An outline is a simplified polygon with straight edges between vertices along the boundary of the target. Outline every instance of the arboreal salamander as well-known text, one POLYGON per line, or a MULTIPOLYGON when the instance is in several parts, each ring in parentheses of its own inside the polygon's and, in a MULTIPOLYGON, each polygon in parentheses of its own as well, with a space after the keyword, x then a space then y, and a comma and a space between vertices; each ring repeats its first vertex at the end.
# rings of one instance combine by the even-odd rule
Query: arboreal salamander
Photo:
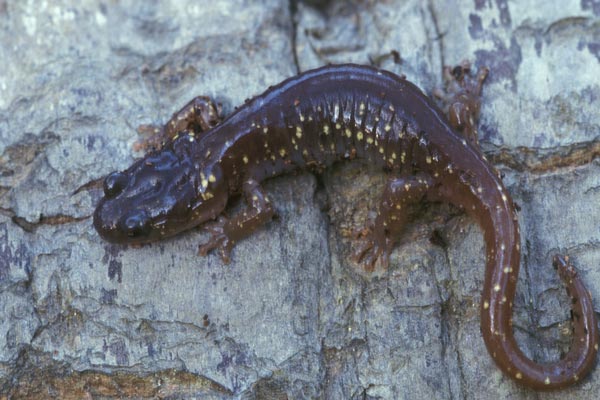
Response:
POLYGON ((359 65, 335 65, 312 70, 289 79, 247 102, 221 122, 214 104, 207 97, 197 97, 172 117, 160 133, 166 140, 161 149, 151 152, 124 171, 109 174, 104 181, 104 196, 94 213, 94 225, 104 239, 118 243, 142 243, 161 239, 215 219, 207 228, 212 238, 199 249, 203 254, 216 247, 226 262, 234 244, 272 218, 273 208, 261 185, 263 180, 300 168, 320 170, 341 159, 362 158, 382 167, 389 175, 367 245, 357 251, 357 258, 371 269, 378 259, 385 265, 406 220, 409 204, 424 201, 448 201, 469 213, 482 226, 486 247, 486 270, 481 302, 481 328, 488 351, 504 373, 526 386, 543 390, 563 388, 583 378, 594 364, 598 347, 598 329, 590 295, 567 257, 555 256, 554 263, 571 296, 574 333, 573 345, 562 360, 541 365, 529 359, 519 348, 512 331, 512 310, 520 260, 520 236, 515 207, 497 172, 480 152, 475 128, 481 85, 487 71, 483 70, 475 82, 470 81, 467 68, 458 67, 452 70, 458 90, 450 104, 448 118, 413 84, 389 72, 359 65), (247 208, 231 219, 221 215, 230 198, 240 194, 245 196, 247 208))

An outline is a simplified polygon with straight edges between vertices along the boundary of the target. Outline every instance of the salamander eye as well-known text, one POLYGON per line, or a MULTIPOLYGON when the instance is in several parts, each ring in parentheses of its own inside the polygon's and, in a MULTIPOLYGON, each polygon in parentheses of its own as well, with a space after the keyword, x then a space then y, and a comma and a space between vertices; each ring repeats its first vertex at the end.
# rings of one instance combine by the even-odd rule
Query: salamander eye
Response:
POLYGON ((128 178, 124 173, 120 172, 113 172, 106 177, 104 181, 103 187, 105 196, 110 198, 114 197, 120 193, 124 189, 128 182, 128 178))
POLYGON ((136 237, 145 236, 149 233, 150 229, 150 219, 145 211, 141 210, 137 210, 127 215, 121 224, 121 229, 130 237, 136 237))

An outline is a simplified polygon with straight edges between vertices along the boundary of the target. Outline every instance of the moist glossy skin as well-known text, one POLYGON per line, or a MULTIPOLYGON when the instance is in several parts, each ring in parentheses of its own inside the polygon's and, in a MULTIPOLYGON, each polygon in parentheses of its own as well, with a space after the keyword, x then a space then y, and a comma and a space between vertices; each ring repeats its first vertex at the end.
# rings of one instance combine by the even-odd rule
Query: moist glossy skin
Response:
POLYGON ((421 201, 444 201, 466 210, 482 227, 486 245, 486 271, 481 303, 481 329, 488 351, 505 374, 521 384, 540 390, 560 389, 577 382, 589 372, 595 361, 598 344, 597 324, 590 295, 566 257, 556 256, 554 263, 572 298, 573 345, 563 359, 549 364, 537 364, 519 349, 512 332, 512 309, 520 261, 519 227, 514 205, 498 174, 479 151, 475 128, 479 105, 478 95, 485 71, 474 85, 468 80, 466 67, 445 70, 457 94, 449 99, 450 122, 415 85, 391 73, 365 66, 339 65, 312 70, 287 80, 246 103, 221 123, 216 116, 216 109, 209 99, 201 97, 194 99, 157 132, 168 141, 161 150, 152 152, 125 171, 109 175, 105 182, 105 194, 94 214, 94 225, 104 239, 118 243, 143 243, 169 236, 219 217, 205 226, 212 238, 199 248, 202 254, 217 248, 226 262, 233 245, 269 220, 273 214, 272 207, 260 184, 266 179, 297 169, 321 170, 340 160, 360 157, 385 169, 389 176, 374 224, 366 229, 368 239, 357 249, 356 258, 371 270, 378 260, 385 266, 407 218, 407 205, 421 201), (248 208, 228 220, 222 213, 230 198, 240 194, 245 196, 248 208))

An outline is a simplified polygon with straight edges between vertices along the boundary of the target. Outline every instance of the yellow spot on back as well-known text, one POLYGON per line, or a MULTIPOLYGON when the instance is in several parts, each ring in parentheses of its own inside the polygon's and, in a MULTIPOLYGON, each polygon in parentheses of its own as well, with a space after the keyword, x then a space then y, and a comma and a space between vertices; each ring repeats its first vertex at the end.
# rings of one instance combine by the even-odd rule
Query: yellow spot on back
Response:
POLYGON ((212 174, 210 174, 208 180, 208 181, 212 183, 216 182, 216 177, 212 174))
POLYGON ((341 129, 341 124, 340 123, 336 123, 336 129, 339 129, 337 130, 341 129))
POLYGON ((323 127, 323 132, 325 135, 329 135, 330 129, 329 125, 327 124, 326 123, 323 127))
POLYGON ((544 381, 545 384, 548 385, 550 384, 550 378, 548 377, 546 377, 544 381))
POLYGON ((386 124, 384 128, 385 131, 388 132, 391 130, 391 126, 390 124, 386 124))
POLYGON ((426 157, 426 162, 427 164, 431 164, 432 162, 432 158, 429 156, 426 157))
POLYGON ((372 144, 373 142, 373 138, 369 136, 366 140, 368 144, 372 144))
POLYGON ((244 164, 247 164, 249 160, 248 159, 247 155, 245 155, 244 154, 243 159, 244 164))
POLYGON ((282 158, 285 157, 286 153, 286 150, 283 148, 281 148, 279 152, 279 153, 282 158))
POLYGON ((363 138, 363 132, 359 130, 356 135, 357 138, 360 142, 363 138))
POLYGON ((348 128, 346 128, 345 131, 346 136, 349 138, 352 136, 352 133, 350 129, 348 128))
POLYGON ((495 292, 499 292, 501 288, 499 284, 496 284, 493 289, 495 292))
POLYGON ((296 136, 300 139, 302 136, 302 128, 299 126, 297 126, 296 129, 296 136))
POLYGON ((519 380, 522 379, 522 373, 518 372, 517 372, 515 376, 517 380, 518 378, 519 380))

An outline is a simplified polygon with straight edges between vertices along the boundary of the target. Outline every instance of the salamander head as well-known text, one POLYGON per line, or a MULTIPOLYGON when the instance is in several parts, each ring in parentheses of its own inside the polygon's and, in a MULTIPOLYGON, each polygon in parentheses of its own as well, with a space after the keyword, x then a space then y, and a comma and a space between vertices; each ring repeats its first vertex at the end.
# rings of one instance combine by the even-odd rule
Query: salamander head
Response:
POLYGON ((174 235, 218 216, 225 207, 228 195, 226 182, 218 163, 213 163, 199 159, 198 155, 205 153, 192 133, 182 131, 176 139, 168 143, 159 152, 152 152, 123 172, 114 172, 106 177, 104 183, 104 197, 100 201, 94 213, 94 226, 102 238, 110 242, 121 243, 145 243, 174 235))

